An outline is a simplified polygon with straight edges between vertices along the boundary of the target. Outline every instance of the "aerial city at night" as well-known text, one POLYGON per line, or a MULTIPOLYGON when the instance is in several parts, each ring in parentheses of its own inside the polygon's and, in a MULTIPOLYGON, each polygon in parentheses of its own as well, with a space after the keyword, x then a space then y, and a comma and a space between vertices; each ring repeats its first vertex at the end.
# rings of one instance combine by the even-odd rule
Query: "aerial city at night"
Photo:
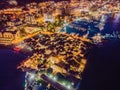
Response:
POLYGON ((120 75, 118 75, 120 64, 120 0, 0 0, 0 90, 112 90, 118 90, 119 84, 117 80, 120 75))

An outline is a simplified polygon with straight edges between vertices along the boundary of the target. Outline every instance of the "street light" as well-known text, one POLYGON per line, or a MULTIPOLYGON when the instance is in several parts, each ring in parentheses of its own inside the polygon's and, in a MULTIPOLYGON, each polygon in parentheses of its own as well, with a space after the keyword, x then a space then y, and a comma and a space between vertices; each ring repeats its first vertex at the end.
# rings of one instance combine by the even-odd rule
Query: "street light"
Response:
POLYGON ((49 77, 52 78, 53 77, 50 73, 49 77))
POLYGON ((52 78, 56 81, 57 79, 57 77, 52 78))
POLYGON ((30 75, 29 79, 32 80, 35 78, 35 74, 30 74, 30 75))
POLYGON ((72 87, 69 85, 66 87, 69 89, 72 87))
POLYGON ((65 86, 65 82, 61 83, 65 86))
POLYGON ((42 86, 41 82, 39 85, 42 86))

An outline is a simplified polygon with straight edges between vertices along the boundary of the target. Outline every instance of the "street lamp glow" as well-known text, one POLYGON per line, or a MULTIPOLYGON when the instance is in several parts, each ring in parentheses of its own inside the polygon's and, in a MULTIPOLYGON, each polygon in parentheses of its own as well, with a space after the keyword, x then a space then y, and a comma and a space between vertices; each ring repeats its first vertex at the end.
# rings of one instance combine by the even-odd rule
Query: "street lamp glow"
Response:
POLYGON ((69 85, 66 87, 69 89, 72 87, 69 85))
POLYGON ((49 77, 52 78, 53 77, 50 73, 49 77))
POLYGON ((65 82, 61 83, 64 85, 65 85, 65 82))
POLYGON ((52 78, 56 81, 57 79, 57 77, 52 78))
POLYGON ((41 86, 43 84, 40 83, 39 85, 41 86))
POLYGON ((35 74, 30 74, 30 80, 33 80, 35 78, 35 74))

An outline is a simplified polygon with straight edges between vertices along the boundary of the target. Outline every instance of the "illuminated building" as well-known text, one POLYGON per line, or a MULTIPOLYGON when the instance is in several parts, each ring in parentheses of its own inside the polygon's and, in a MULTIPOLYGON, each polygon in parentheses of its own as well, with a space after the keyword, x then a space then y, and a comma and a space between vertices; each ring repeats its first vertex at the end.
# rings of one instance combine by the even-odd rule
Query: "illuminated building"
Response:
POLYGON ((62 15, 62 11, 61 8, 56 8, 55 12, 54 13, 55 16, 60 15, 62 15))
POLYGON ((7 26, 14 26, 14 22, 7 22, 7 26))
POLYGON ((7 8, 9 9, 5 9, 0 12, 3 12, 5 14, 21 14, 22 12, 22 8, 7 8))
POLYGON ((28 27, 30 26, 24 28, 26 33, 31 34, 32 34, 40 30, 39 28, 35 27, 28 27))
POLYGON ((17 5, 18 4, 16 0, 7 0, 7 2, 11 5, 17 5))
POLYGON ((71 3, 81 1, 79 0, 71 0, 71 3))
POLYGON ((70 15, 79 16, 80 14, 80 8, 74 8, 76 9, 72 9, 70 13, 72 14, 70 15))
POLYGON ((44 14, 44 22, 54 22, 54 18, 52 14, 44 14))
POLYGON ((25 22, 28 24, 36 24, 36 21, 34 16, 32 15, 27 15, 25 18, 25 22))
POLYGON ((9 27, 8 29, 4 29, 0 31, 0 44, 7 44, 5 45, 11 44, 13 40, 18 40, 16 39, 20 38, 20 31, 15 29, 11 30, 9 27))

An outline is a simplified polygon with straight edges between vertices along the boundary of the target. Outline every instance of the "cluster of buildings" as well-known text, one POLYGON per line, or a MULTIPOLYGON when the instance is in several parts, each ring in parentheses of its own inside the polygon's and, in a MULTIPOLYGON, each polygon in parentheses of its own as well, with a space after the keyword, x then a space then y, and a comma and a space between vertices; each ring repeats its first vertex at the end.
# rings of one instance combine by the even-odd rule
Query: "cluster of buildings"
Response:
MULTIPOLYGON (((63 22, 65 20, 69 23, 75 20, 77 16, 78 18, 85 17, 98 16, 102 14, 108 13, 112 13, 119 12, 120 10, 120 5, 119 1, 114 2, 114 0, 99 0, 95 1, 85 0, 72 0, 70 1, 61 1, 59 2, 49 1, 37 3, 35 2, 28 4, 27 4, 24 6, 17 6, 0 10, 0 25, 1 23, 0 30, 1 34, 3 31, 3 28, 8 29, 12 27, 17 27, 17 31, 21 32, 20 31, 19 27, 20 28, 24 28, 24 26, 31 25, 37 25, 39 27, 43 26, 45 30, 46 24, 44 23, 48 22, 55 23, 52 25, 56 24, 56 20, 58 20, 58 22, 63 22)), ((5 29, 4 32, 8 33, 7 32, 5 29)), ((6 44, 7 42, 9 40, 6 40, 6 44)), ((20 34, 21 35, 23 33, 20 33, 20 34)), ((4 36, 3 38, 5 39, 4 36)))
POLYGON ((4 44, 7 45, 12 44, 13 39, 14 40, 18 40, 16 39, 20 38, 20 31, 15 28, 4 28, 6 29, 2 29, 0 33, 0 44, 4 44))
MULTIPOLYGON (((25 43, 33 49, 34 54, 26 60, 22 62, 19 68, 20 68, 24 71, 31 73, 32 73, 31 69, 32 70, 36 72, 41 73, 42 70, 44 73, 42 75, 46 73, 50 74, 53 76, 55 76, 55 74, 58 78, 57 74, 59 73, 65 76, 64 78, 68 77, 72 77, 67 80, 71 83, 76 83, 76 81, 80 81, 81 77, 81 73, 82 73, 85 67, 86 61, 86 60, 84 57, 84 55, 86 52, 92 45, 89 40, 80 38, 76 35, 71 35, 63 33, 62 34, 56 33, 52 33, 44 32, 40 34, 39 35, 32 38, 26 40, 25 43), (70 79, 73 78, 75 79, 70 79)), ((41 75, 33 73, 37 76, 40 77, 40 76, 41 75)), ((33 87, 32 88, 34 87, 33 84, 28 85, 33 87)), ((57 83, 61 83, 62 82, 56 81, 57 83)), ((46 75, 46 77, 49 77, 49 75, 46 75)), ((67 81, 66 79, 63 81, 67 81)), ((28 81, 27 84, 29 83, 28 81)), ((26 79, 28 79, 27 77, 26 79)), ((50 83, 49 81, 48 83, 50 83)), ((57 87, 56 85, 55 87, 57 87)), ((73 88, 72 90, 74 90, 73 88)))
MULTIPOLYGON (((70 81, 72 83, 77 80, 81 80, 81 74, 85 68, 86 60, 84 56, 86 52, 92 45, 90 41, 85 37, 81 37, 76 34, 68 34, 63 32, 58 32, 58 29, 64 28, 69 23, 71 23, 71 24, 68 25, 72 27, 76 25, 76 24, 72 26, 72 23, 70 22, 73 22, 78 19, 85 18, 83 19, 88 19, 92 21, 91 17, 98 17, 103 14, 112 13, 116 13, 120 12, 120 2, 118 1, 114 2, 114 0, 91 0, 93 1, 87 0, 72 0, 68 1, 61 1, 59 2, 49 1, 37 3, 35 2, 28 4, 24 6, 18 6, 10 8, 8 8, 0 10, 0 44, 7 45, 11 45, 15 41, 24 41, 24 44, 27 45, 32 48, 33 55, 23 62, 22 63, 20 67, 22 70, 30 72, 28 76, 31 75, 31 69, 32 70, 38 73, 34 75, 40 78, 44 76, 44 77, 50 79, 46 76, 52 77, 48 75, 49 73, 45 76, 43 75, 47 73, 47 71, 51 70, 50 75, 54 76, 59 73, 66 77, 65 78, 65 82, 67 77, 71 78, 67 81, 70 81), (45 72, 42 75, 38 75, 43 71, 45 72)), ((102 35, 98 34, 92 38, 95 42, 101 42, 101 36, 102 35)), ((76 27, 77 30, 88 31, 88 35, 89 33, 88 27, 87 29, 82 27, 82 24, 81 27, 76 27)), ((32 88, 30 85, 34 83, 32 81, 29 86, 32 88)), ((69 86, 68 85, 68 90, 71 90, 69 86)), ((49 80, 56 80, 56 78, 55 78, 49 80)), ((88 25, 88 24, 83 22, 83 24, 88 25)), ((32 76, 30 79, 35 77, 32 76)), ((102 21, 104 22, 104 17, 102 21)), ((28 77, 25 78, 28 80, 28 77)), ((101 23, 99 26, 100 27, 101 23)))

